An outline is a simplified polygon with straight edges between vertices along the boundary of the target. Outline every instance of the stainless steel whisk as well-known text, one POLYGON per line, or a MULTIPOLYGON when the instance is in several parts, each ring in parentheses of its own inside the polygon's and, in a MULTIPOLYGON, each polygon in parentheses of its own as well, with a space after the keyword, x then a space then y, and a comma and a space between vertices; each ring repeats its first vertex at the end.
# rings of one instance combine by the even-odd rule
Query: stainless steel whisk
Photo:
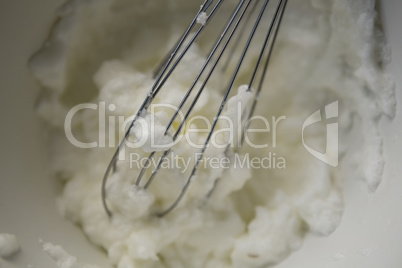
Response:
MULTIPOLYGON (((176 200, 167 208, 156 214, 160 217, 164 216, 176 208, 188 189, 197 172, 197 168, 210 140, 235 81, 258 28, 265 27, 265 38, 260 47, 258 59, 249 78, 248 91, 252 88, 258 74, 259 78, 253 101, 248 114, 248 120, 253 116, 262 87, 281 21, 287 4, 287 0, 240 0, 229 18, 201 68, 184 96, 166 128, 165 135, 167 134, 178 114, 190 97, 201 77, 206 73, 201 84, 173 137, 175 141, 218 64, 222 64, 222 70, 226 70, 229 63, 234 57, 242 39, 248 38, 241 53, 237 63, 225 89, 221 104, 200 153, 196 159, 191 173, 176 200), (267 25, 263 25, 262 21, 264 16, 268 16, 267 11, 272 3, 274 12, 267 25), (251 27, 251 31, 247 31, 247 27, 251 27), (226 59, 221 59, 225 53, 226 59), (207 73, 207 66, 211 67, 207 73), (243 36, 249 32, 248 37, 243 36)), ((110 218, 112 213, 107 204, 106 185, 107 180, 112 173, 116 172, 119 153, 124 147, 134 123, 144 111, 146 111, 187 52, 211 21, 225 0, 205 0, 198 12, 173 49, 163 61, 155 73, 155 81, 153 85, 130 125, 124 137, 119 144, 107 168, 103 179, 101 192, 103 207, 110 218), (196 23, 200 15, 207 15, 205 23, 196 23)), ((164 159, 170 153, 171 149, 164 151, 157 165, 144 185, 142 189, 148 189, 158 172, 164 159)), ((135 184, 138 188, 156 152, 150 153, 144 166, 137 177, 135 184)), ((213 190, 208 193, 209 197, 213 190)), ((244 139, 244 135, 240 138, 244 139)))

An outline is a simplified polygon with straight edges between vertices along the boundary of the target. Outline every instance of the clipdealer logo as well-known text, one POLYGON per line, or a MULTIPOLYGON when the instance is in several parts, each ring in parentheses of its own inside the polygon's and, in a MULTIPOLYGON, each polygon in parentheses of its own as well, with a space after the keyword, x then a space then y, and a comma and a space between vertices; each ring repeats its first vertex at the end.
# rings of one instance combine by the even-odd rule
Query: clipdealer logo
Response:
MULTIPOLYGON (((113 104, 108 105, 104 102, 100 102, 99 104, 89 103, 80 104, 72 108, 68 113, 65 120, 64 128, 66 136, 72 145, 82 148, 107 147, 114 148, 116 145, 116 138, 124 135, 125 130, 132 121, 134 116, 126 118, 123 116, 107 116, 108 112, 112 112, 116 110, 116 106, 113 104), (97 141, 80 141, 74 137, 72 129, 72 118, 80 111, 85 109, 94 110, 98 113, 98 118, 99 136, 97 141), (117 131, 121 131, 118 135, 114 134, 117 126, 117 131)), ((335 101, 316 111, 307 118, 303 123, 301 131, 302 143, 305 149, 313 156, 317 159, 333 167, 338 167, 338 122, 335 121, 338 117, 338 101, 335 101), (325 152, 321 152, 312 148, 306 143, 305 130, 310 126, 321 122, 326 122, 326 133, 325 152)), ((251 148, 269 148, 268 143, 258 144, 253 143, 248 137, 248 133, 259 132, 264 132, 269 133, 272 139, 271 144, 272 148, 277 147, 277 129, 278 125, 282 120, 286 120, 287 116, 282 116, 278 118, 272 116, 272 123, 267 118, 260 116, 253 116, 246 125, 251 123, 251 121, 261 121, 265 127, 255 129, 247 128, 244 132, 244 140, 251 148)), ((241 137, 240 122, 231 122, 231 118, 222 117, 221 120, 226 120, 229 127, 218 130, 221 134, 224 132, 228 134, 229 140, 233 142, 237 138, 241 137)), ((141 147, 139 143, 145 143, 147 139, 151 139, 151 143, 154 138, 152 129, 153 129, 155 122, 141 123, 141 127, 150 132, 150 136, 145 136, 138 140, 133 142, 126 141, 126 146, 133 148, 137 148, 141 147)), ((190 123, 201 121, 209 127, 198 131, 208 131, 211 124, 207 118, 201 118, 198 116, 190 119, 190 123)), ((186 138, 188 143, 195 148, 200 148, 199 145, 192 140, 190 134, 194 131, 189 131, 184 135, 180 135, 179 138, 186 138)), ((281 157, 270 153, 268 160, 274 159, 279 159, 283 162, 281 157)), ((213 139, 212 138, 211 143, 218 148, 223 145, 213 139)), ((124 147, 121 152, 122 156, 121 160, 125 160, 124 147)), ((177 107, 162 107, 175 110, 177 107)), ((239 114, 237 120, 241 120, 241 115, 239 114)), ((184 115, 180 114, 181 121, 184 115)), ((261 161, 262 165, 266 162, 261 161)))
POLYGON ((302 139, 303 145, 308 152, 316 158, 321 161, 333 167, 338 167, 338 154, 339 150, 338 139, 338 122, 330 122, 334 120, 332 119, 338 118, 338 100, 325 106, 324 111, 325 117, 323 120, 321 114, 321 109, 316 111, 305 120, 302 127, 302 139), (326 148, 324 153, 315 150, 306 144, 304 134, 306 127, 322 121, 324 120, 329 121, 326 124, 326 148))

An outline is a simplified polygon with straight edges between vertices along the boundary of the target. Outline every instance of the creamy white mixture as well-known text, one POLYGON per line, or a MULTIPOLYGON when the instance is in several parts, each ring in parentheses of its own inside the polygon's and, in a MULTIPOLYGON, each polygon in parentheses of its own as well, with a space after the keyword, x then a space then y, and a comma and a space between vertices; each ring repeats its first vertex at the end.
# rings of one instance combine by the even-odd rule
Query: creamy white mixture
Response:
POLYGON ((0 236, 0 257, 9 257, 16 253, 20 250, 20 246, 17 238, 15 235, 6 233, 1 233, 0 236))
POLYGON ((150 113, 144 112, 134 123, 134 127, 130 129, 131 135, 136 136, 136 141, 140 147, 145 151, 143 152, 163 151, 169 149, 173 143, 173 139, 169 135, 164 133, 166 128, 160 121, 158 117, 150 113))
POLYGON ((196 21, 198 22, 196 23, 199 23, 203 25, 205 25, 206 22, 208 18, 208 14, 207 16, 206 12, 201 12, 198 16, 196 21))
MULTIPOLYGON (((178 267, 266 267, 279 262, 301 246, 306 233, 326 236, 332 233, 340 223, 343 211, 342 190, 344 180, 360 178, 366 181, 370 189, 375 190, 381 180, 384 161, 382 157, 382 143, 377 124, 383 114, 393 117, 395 110, 392 79, 384 73, 378 63, 386 63, 388 53, 381 34, 375 27, 374 1, 290 1, 286 12, 256 113, 270 119, 270 130, 250 136, 253 142, 268 145, 258 150, 246 145, 240 152, 212 146, 206 150, 206 156, 220 159, 260 159, 269 157, 270 168, 243 168, 230 163, 227 168, 210 168, 201 166, 179 207, 163 218, 154 217, 154 213, 168 207, 178 195, 190 173, 195 153, 199 151, 184 138, 172 147, 171 157, 180 163, 175 169, 163 168, 147 192, 132 185, 141 168, 132 160, 144 158, 147 152, 160 149, 172 141, 172 132, 164 135, 164 128, 174 112, 166 108, 156 109, 140 116, 144 123, 156 121, 156 129, 133 127, 131 141, 155 134, 158 147, 145 142, 140 149, 125 149, 126 161, 119 161, 117 171, 107 182, 107 199, 114 216, 109 220, 102 206, 100 192, 103 174, 122 134, 118 116, 125 119, 135 114, 152 85, 152 69, 175 42, 184 26, 200 7, 198 1, 114 0, 72 1, 60 10, 61 17, 45 47, 30 62, 31 71, 45 89, 38 106, 38 113, 50 127, 51 170, 66 183, 57 203, 61 214, 82 227, 84 232, 94 244, 104 248, 113 264, 120 268, 178 267), (303 145, 302 132, 304 121, 317 111, 336 101, 339 105, 336 119, 339 129, 339 166, 334 168, 312 156, 303 145), (81 142, 97 143, 94 149, 78 149, 67 140, 63 127, 66 116, 71 108, 83 102, 91 102, 99 106, 79 110, 72 119, 74 137, 81 142), (220 178, 210 199, 205 202, 205 197, 220 178), (349 142, 357 134, 359 142, 349 142), (350 165, 358 172, 350 172, 350 165)), ((155 104, 162 103, 177 106, 192 80, 192 72, 205 61, 204 47, 210 42, 205 38, 194 46, 155 100, 155 104)), ((223 74, 218 69, 196 106, 192 118, 199 115, 214 118, 222 98, 221 87, 223 74)), ((326 125, 324 121, 305 128, 304 144, 321 152, 335 147, 337 140, 326 139, 326 125)), ((247 110, 255 92, 243 86, 229 100, 222 115, 232 118, 237 117, 239 101, 247 110)), ((192 133, 192 129, 209 129, 195 120, 182 129, 182 134, 192 135, 192 141, 203 142, 207 133, 192 133)), ((216 137, 222 144, 235 144, 224 134, 216 137)), ((224 130, 228 126, 223 119, 216 130, 224 130)), ((244 65, 254 66, 251 60, 244 65)), ((256 122, 260 129, 267 127, 256 122)), ((203 25, 203 17, 197 21, 203 25)))
POLYGON ((71 255, 66 251, 59 245, 55 245, 51 243, 42 241, 39 241, 42 243, 42 247, 43 249, 47 254, 56 264, 58 268, 98 268, 97 266, 85 264, 78 261, 77 257, 71 255))

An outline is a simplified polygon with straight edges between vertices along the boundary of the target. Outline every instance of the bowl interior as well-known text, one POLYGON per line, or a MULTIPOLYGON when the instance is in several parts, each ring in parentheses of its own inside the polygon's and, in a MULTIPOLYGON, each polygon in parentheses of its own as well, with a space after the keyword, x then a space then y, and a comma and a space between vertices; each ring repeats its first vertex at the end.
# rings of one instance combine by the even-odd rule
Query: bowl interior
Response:
MULTIPOLYGON (((32 266, 46 268, 56 266, 42 250, 39 239, 61 245, 69 252, 86 262, 104 268, 110 267, 104 253, 92 246, 77 227, 62 218, 56 211, 55 199, 61 187, 47 174, 46 141, 40 120, 35 116, 34 109, 38 88, 26 69, 26 63, 31 54, 38 49, 45 38, 57 7, 62 4, 63 0, 38 0, 36 1, 12 1, 0 9, 0 28, 2 33, 0 55, 0 60, 1 106, 2 137, 1 142, 0 233, 13 233, 18 237, 21 247, 21 252, 13 257, 5 260, 0 259, 0 267, 11 268, 32 266)), ((346 208, 341 225, 329 238, 308 237, 302 248, 276 267, 286 268, 302 266, 311 268, 326 267, 358 268, 391 267, 402 267, 400 252, 402 245, 402 214, 399 205, 402 201, 402 182, 399 178, 402 171, 398 156, 402 153, 402 110, 399 104, 396 118, 392 121, 384 118, 381 123, 381 130, 384 137, 384 152, 386 163, 383 181, 375 193, 369 193, 364 183, 352 178, 346 180, 345 200, 346 208)), ((389 72, 393 74, 397 84, 397 96, 400 105, 402 98, 402 36, 400 28, 402 18, 397 11, 402 10, 402 1, 388 1, 381 2, 381 10, 387 39, 392 48, 392 60, 388 67, 389 72)))

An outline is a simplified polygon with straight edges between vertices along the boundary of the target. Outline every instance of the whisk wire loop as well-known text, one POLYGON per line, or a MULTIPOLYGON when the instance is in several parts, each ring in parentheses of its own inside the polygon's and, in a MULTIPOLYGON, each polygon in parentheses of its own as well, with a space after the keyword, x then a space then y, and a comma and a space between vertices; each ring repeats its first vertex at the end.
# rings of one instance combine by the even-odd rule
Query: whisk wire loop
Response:
MULTIPOLYGON (((187 100, 199 79, 205 70, 208 64, 211 60, 217 49, 226 35, 235 18, 243 6, 246 0, 242 0, 237 7, 226 26, 224 30, 215 44, 206 60, 196 78, 182 100, 167 126, 165 133, 166 134, 177 116, 179 112, 187 100)), ((252 0, 248 0, 246 6, 243 10, 242 14, 238 19, 235 26, 232 30, 224 46, 221 50, 218 57, 215 61, 213 65, 197 93, 189 108, 184 117, 178 128, 173 136, 173 141, 175 141, 180 133, 181 130, 194 107, 203 91, 207 83, 219 61, 225 50, 238 25, 248 6, 252 0)), ((159 161, 155 169, 152 173, 151 177, 146 184, 144 188, 148 188, 153 179, 157 172, 160 168, 161 164, 167 155, 171 150, 167 150, 163 155, 159 161)), ((145 171, 149 166, 149 164, 143 167, 137 179, 138 184, 142 177, 145 173, 145 171)), ((147 163, 150 163, 150 161, 154 156, 156 152, 152 152, 147 159, 147 163)))
MULTIPOLYGON (((106 184, 111 172, 111 171, 116 172, 117 170, 117 163, 118 157, 122 149, 125 145, 125 143, 135 122, 141 114, 143 110, 147 109, 156 93, 158 92, 154 92, 163 76, 176 55, 182 46, 184 42, 196 24, 197 18, 202 12, 212 4, 213 0, 205 0, 194 18, 190 24, 186 29, 180 40, 163 67, 162 70, 157 77, 149 93, 140 107, 134 118, 130 124, 123 138, 118 145, 116 150, 112 157, 112 158, 106 169, 102 182, 101 188, 101 194, 102 204, 108 216, 111 217, 112 213, 107 204, 106 199, 106 184)), ((223 0, 219 0, 215 6, 214 13, 221 4, 223 0)))
POLYGON ((213 132, 217 124, 219 117, 222 112, 229 95, 243 62, 252 40, 259 25, 262 17, 266 9, 269 0, 265 0, 262 8, 259 14, 255 23, 248 39, 245 47, 242 53, 231 80, 228 86, 225 94, 215 118, 210 131, 204 144, 200 154, 198 154, 195 164, 191 173, 188 179, 178 197, 173 203, 172 205, 162 212, 156 214, 160 217, 164 216, 170 212, 176 207, 183 197, 186 192, 187 192, 188 188, 195 177, 196 173, 197 173, 198 167, 207 147, 210 140, 213 132))
MULTIPOLYGON (((229 18, 205 60, 201 68, 197 73, 190 86, 183 97, 166 127, 164 134, 167 135, 174 122, 203 76, 204 77, 183 118, 172 136, 172 141, 176 140, 199 99, 218 64, 222 62, 221 58, 226 51, 230 52, 221 66, 221 71, 226 71, 240 42, 257 7, 262 1, 254 0, 239 0, 239 2, 229 18), (254 1, 254 5, 249 10, 250 4, 254 1), (230 49, 227 47, 235 41, 230 49), (237 38, 232 38, 237 34, 237 38), (208 72, 204 74, 208 68, 208 72)), ((186 54, 199 37, 214 15, 223 4, 224 0, 205 0, 199 10, 174 47, 162 61, 155 73, 155 81, 144 101, 129 126, 117 148, 107 168, 103 178, 101 195, 103 207, 110 218, 112 214, 106 201, 106 184, 111 172, 116 173, 118 157, 124 147, 136 120, 146 111, 186 54), (202 12, 207 12, 211 9, 204 23, 197 23, 197 19, 202 12), (201 25, 191 34, 196 24, 201 25)), ((221 102, 208 134, 196 158, 190 174, 187 179, 178 196, 172 204, 156 215, 162 218, 176 208, 186 193, 191 183, 195 179, 200 162, 208 146, 218 121, 228 99, 232 89, 257 30, 267 9, 268 3, 273 0, 265 0, 262 4, 240 56, 228 83, 221 102)), ((247 120, 241 136, 240 147, 244 140, 244 133, 249 126, 248 122, 253 115, 264 81, 281 21, 287 4, 287 0, 277 0, 278 2, 270 24, 249 81, 247 90, 250 91, 257 76, 260 75, 258 86, 253 98, 251 107, 246 115, 247 120), (261 71, 262 61, 264 65, 261 71)), ((165 158, 172 152, 171 148, 164 151, 157 164, 142 189, 148 189, 158 173, 165 158)), ((136 187, 141 187, 141 181, 156 155, 155 151, 149 154, 135 181, 136 187)), ((220 178, 216 179, 212 188, 208 193, 206 199, 211 196, 220 178)))

